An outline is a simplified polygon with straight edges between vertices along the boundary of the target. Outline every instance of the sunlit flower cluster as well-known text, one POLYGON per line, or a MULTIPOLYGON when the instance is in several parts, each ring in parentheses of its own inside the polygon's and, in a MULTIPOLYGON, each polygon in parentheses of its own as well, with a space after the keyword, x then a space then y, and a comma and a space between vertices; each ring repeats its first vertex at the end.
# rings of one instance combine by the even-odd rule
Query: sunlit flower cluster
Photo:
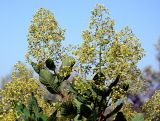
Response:
POLYGON ((109 17, 109 13, 105 6, 97 4, 95 9, 92 12, 92 16, 91 16, 89 25, 88 29, 84 30, 82 33, 82 37, 84 41, 80 47, 75 51, 75 55, 76 55, 79 61, 82 65, 83 71, 85 71, 87 74, 91 70, 97 66, 98 66, 99 60, 99 54, 100 52, 102 56, 101 61, 101 65, 103 65, 104 61, 103 52, 105 51, 108 44, 111 41, 114 34, 114 30, 113 28, 114 24, 114 20, 113 20, 109 17), (101 51, 100 49, 101 47, 101 51))
POLYGON ((138 42, 138 38, 133 34, 132 30, 128 27, 127 27, 116 33, 113 40, 110 45, 107 51, 106 52, 105 58, 107 65, 104 69, 104 72, 108 75, 110 79, 115 78, 117 74, 120 74, 121 76, 121 81, 129 84, 132 85, 130 89, 130 92, 134 93, 136 91, 140 91, 137 89, 140 89, 142 85, 143 81, 141 80, 140 79, 140 73, 141 75, 140 69, 137 68, 137 64, 138 62, 144 55, 143 51, 144 51, 141 47, 140 43, 138 42), (135 88, 133 90, 132 86, 133 87, 135 88), (133 86, 134 84, 136 86, 133 86))
POLYGON ((145 117, 145 121, 158 121, 160 118, 160 90, 157 90, 154 95, 153 95, 151 99, 148 99, 144 105, 142 107, 143 112, 144 110, 145 117))
POLYGON ((79 76, 75 76, 77 77, 74 77, 73 82, 72 82, 77 90, 78 90, 78 93, 83 94, 83 92, 84 92, 89 89, 91 88, 91 82, 86 82, 82 81, 80 77, 79 76))
POLYGON ((27 80, 33 77, 33 73, 32 70, 27 68, 22 62, 18 61, 14 66, 12 73, 11 78, 12 81, 21 80, 22 81, 27 80))
POLYGON ((44 91, 40 86, 37 80, 32 76, 32 72, 26 68, 24 64, 20 62, 16 63, 18 64, 15 64, 12 75, 12 81, 6 84, 3 89, 0 90, 0 95, 1 99, 0 104, 0 120, 9 121, 16 119, 17 114, 16 113, 15 108, 14 110, 15 102, 17 101, 21 102, 27 106, 28 104, 28 99, 30 96, 32 91, 34 93, 38 101, 38 103, 39 105, 46 114, 47 115, 51 115, 52 111, 54 110, 54 106, 51 104, 46 103, 42 97, 44 95, 44 91))
POLYGON ((135 93, 141 89, 143 81, 139 78, 140 74, 140 69, 137 68, 137 64, 140 59, 144 56, 144 51, 139 42, 137 38, 129 27, 126 27, 117 33, 114 29, 114 22, 113 18, 112 20, 108 11, 103 5, 99 5, 97 4, 96 8, 92 11, 92 15, 90 19, 89 28, 82 32, 83 43, 75 52, 75 54, 79 60, 80 66, 83 70, 84 71, 81 71, 86 73, 90 76, 88 73, 92 70, 94 70, 92 73, 102 70, 100 71, 104 72, 108 80, 112 80, 115 79, 118 74, 121 75, 121 82, 124 83, 124 82, 130 85, 132 85, 130 89, 130 92, 135 93))
POLYGON ((113 89, 112 97, 112 101, 113 103, 117 101, 119 99, 124 98, 124 94, 127 92, 125 91, 121 88, 117 87, 113 87, 112 89, 113 89))
POLYGON ((8 109, 10 110, 6 113, 5 111, 2 116, 1 114, 0 116, 0 120, 3 121, 16 121, 16 117, 15 113, 13 109, 8 109))
POLYGON ((56 60, 59 58, 60 54, 61 41, 64 40, 64 30, 60 28, 54 17, 53 12, 52 14, 49 10, 42 8, 40 8, 36 13, 34 16, 29 29, 28 40, 28 51, 26 55, 27 61, 29 62, 33 61, 38 62, 43 62, 48 58, 53 58, 56 60))

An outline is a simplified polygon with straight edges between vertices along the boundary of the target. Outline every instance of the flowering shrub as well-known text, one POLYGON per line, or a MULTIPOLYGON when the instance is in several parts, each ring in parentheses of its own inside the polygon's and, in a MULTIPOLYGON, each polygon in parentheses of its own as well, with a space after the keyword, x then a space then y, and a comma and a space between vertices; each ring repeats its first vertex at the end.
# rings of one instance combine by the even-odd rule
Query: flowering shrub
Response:
MULTIPOLYGON (((60 58, 62 64, 59 69, 55 64, 55 59, 49 56, 43 60, 41 59, 35 63, 31 62, 34 69, 39 75, 39 79, 42 84, 46 86, 47 89, 50 93, 60 95, 62 99, 60 106, 53 114, 57 117, 59 111, 61 117, 66 117, 70 119, 77 119, 77 118, 82 120, 86 119, 95 120, 105 120, 109 118, 115 114, 117 114, 116 120, 120 113, 118 113, 123 105, 123 100, 125 96, 126 92, 131 84, 137 82, 140 72, 136 66, 137 62, 143 57, 143 50, 138 42, 138 39, 134 35, 131 30, 127 27, 123 30, 119 32, 115 32, 114 27, 114 21, 109 17, 109 13, 107 9, 102 5, 97 4, 95 9, 92 12, 91 21, 88 29, 82 32, 82 38, 85 40, 82 44, 74 53, 78 60, 79 61, 77 67, 81 70, 78 75, 74 77, 69 89, 68 94, 70 98, 68 100, 64 100, 65 95, 63 93, 62 87, 62 83, 70 77, 75 61, 73 58, 66 55, 60 58), (112 106, 113 110, 106 114, 105 110, 110 106, 112 106), (87 78, 88 75, 94 78, 87 78), (114 67, 115 64, 118 67, 114 67), (43 61, 43 63, 39 62, 43 61)), ((44 42, 46 46, 45 39, 37 38, 44 42)), ((121 118, 124 120, 126 118, 121 118)))
POLYGON ((63 52, 61 48, 61 41, 64 40, 64 30, 60 28, 53 15, 49 10, 42 8, 38 10, 33 19, 29 28, 28 41, 28 51, 26 55, 27 60, 32 66, 34 70, 39 76, 39 80, 35 79, 31 70, 27 69, 23 63, 19 62, 15 65, 11 76, 12 81, 6 84, 3 89, 0 90, 0 120, 5 121, 29 120, 37 121, 41 120, 45 121, 66 120, 74 120, 101 121, 110 120, 119 121, 117 120, 126 121, 144 121, 143 113, 146 121, 153 120, 158 120, 160 111, 159 102, 159 91, 157 91, 153 97, 142 107, 143 114, 133 110, 132 104, 127 101, 126 93, 128 92, 134 94, 140 91, 142 86, 142 82, 140 78, 141 71, 137 67, 138 62, 144 55, 144 51, 137 38, 129 27, 126 27, 118 32, 114 28, 114 22, 105 6, 97 4, 95 8, 92 12, 92 14, 88 28, 82 32, 83 43, 73 51, 73 54, 63 52), (52 94, 59 95, 57 102, 46 102, 43 97, 45 92, 43 88, 40 87, 40 82, 52 94), (74 68, 76 74, 70 79, 74 68), (70 81, 67 88, 65 84, 70 81), (149 112, 155 110, 151 113, 149 112))

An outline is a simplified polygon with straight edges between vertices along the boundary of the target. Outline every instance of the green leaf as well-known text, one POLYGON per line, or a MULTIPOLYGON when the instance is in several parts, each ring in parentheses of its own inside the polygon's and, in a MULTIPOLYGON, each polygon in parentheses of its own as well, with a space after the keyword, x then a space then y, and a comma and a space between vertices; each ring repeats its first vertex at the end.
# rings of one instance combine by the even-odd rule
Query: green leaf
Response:
POLYGON ((16 101, 15 108, 18 112, 23 114, 24 112, 24 108, 26 108, 27 109, 25 105, 23 103, 17 102, 16 101))
POLYGON ((77 114, 77 107, 70 101, 62 103, 60 111, 62 116, 64 116, 71 119, 75 117, 77 114))
POLYGON ((44 114, 40 116, 38 121, 47 121, 47 118, 45 114, 44 114))
POLYGON ((57 94, 61 95, 61 92, 60 85, 61 87, 60 83, 56 83, 52 84, 52 86, 49 86, 48 84, 47 89, 51 94, 57 94))
POLYGON ((134 121, 144 121, 144 118, 142 113, 137 113, 133 119, 131 120, 134 121))
POLYGON ((87 118, 93 113, 91 109, 91 108, 84 104, 81 104, 80 111, 80 115, 85 116, 83 117, 87 118))
POLYGON ((62 63, 61 67, 64 68, 62 67, 68 66, 73 67, 75 63, 75 59, 73 57, 69 56, 64 56, 62 59, 62 63))
POLYGON ((49 58, 50 59, 47 59, 45 63, 46 63, 46 67, 49 69, 54 71, 56 67, 53 60, 49 58))
POLYGON ((25 107, 24 106, 23 113, 24 114, 26 118, 30 117, 30 113, 29 110, 25 107))
POLYGON ((74 121, 82 121, 82 118, 79 113, 74 119, 74 121))
POLYGON ((98 115, 95 110, 87 119, 87 121, 96 121, 98 116, 98 115))
POLYGON ((40 73, 40 69, 41 69, 39 65, 33 62, 31 62, 31 64, 36 73, 40 74, 38 73, 40 73))
POLYGON ((47 121, 47 117, 44 113, 43 115, 43 111, 42 113, 39 113, 39 117, 38 121, 47 121))
POLYGON ((73 84, 70 84, 70 86, 69 91, 74 94, 77 95, 78 95, 78 91, 75 89, 73 84))
POLYGON ((34 111, 34 113, 38 113, 39 111, 39 109, 38 104, 33 92, 32 92, 30 97, 28 101, 28 108, 30 112, 34 111))
POLYGON ((85 90, 84 93, 85 96, 90 97, 92 93, 91 90, 87 89, 89 90, 85 90))
MULTIPOLYGON (((15 109, 18 113, 18 114, 22 116, 21 118, 26 119, 24 120, 29 121, 30 113, 26 106, 22 103, 18 102, 15 102, 15 109)), ((18 118, 17 120, 19 120, 18 118)))
POLYGON ((80 102, 84 104, 91 104, 90 100, 87 99, 82 96, 83 95, 78 94, 77 96, 76 94, 76 99, 80 102))
MULTIPOLYGON (((78 101, 85 104, 91 104, 90 99, 92 98, 89 97, 88 99, 84 98, 81 94, 80 95, 76 89, 75 89, 73 84, 71 84, 69 90, 72 94, 73 93, 78 101)), ((91 93, 89 90, 84 93, 87 95, 91 94, 91 93)))
POLYGON ((57 76, 53 74, 48 70, 43 69, 41 70, 40 71, 39 77, 40 75, 39 79, 42 84, 46 85, 50 85, 55 81, 56 77, 57 76))
POLYGON ((49 71, 44 69, 41 70, 39 75, 40 75, 39 79, 41 83, 45 85, 47 88, 47 90, 53 94, 61 94, 61 88, 60 90, 61 86, 61 83, 58 78, 57 75, 53 74, 49 71))

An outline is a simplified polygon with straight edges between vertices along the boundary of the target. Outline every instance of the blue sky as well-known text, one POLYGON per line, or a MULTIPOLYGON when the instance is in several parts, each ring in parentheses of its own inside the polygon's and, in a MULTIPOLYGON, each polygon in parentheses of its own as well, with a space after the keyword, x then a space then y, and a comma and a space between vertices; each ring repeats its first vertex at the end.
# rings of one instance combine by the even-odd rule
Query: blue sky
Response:
POLYGON ((127 25, 131 27, 136 35, 140 38, 141 43, 146 52, 146 56, 142 59, 138 65, 142 69, 147 65, 151 65, 157 68, 157 63, 155 58, 156 52, 154 45, 160 37, 160 0, 62 0, 23 0, 25 1, 19 0, 1 0, 0 3, 0 76, 6 75, 11 71, 13 66, 17 61, 21 61, 25 62, 25 54, 27 50, 27 39, 28 27, 33 16, 37 10, 42 7, 46 8, 50 10, 54 13, 56 19, 59 23, 59 25, 67 30, 65 35, 66 39, 65 38, 64 44, 72 44, 70 43, 78 44, 82 42, 81 35, 82 30, 88 26, 89 19, 91 14, 90 11, 95 7, 96 3, 104 4, 109 10, 111 14, 111 16, 115 21, 116 25, 116 29, 119 30, 123 28, 127 25))

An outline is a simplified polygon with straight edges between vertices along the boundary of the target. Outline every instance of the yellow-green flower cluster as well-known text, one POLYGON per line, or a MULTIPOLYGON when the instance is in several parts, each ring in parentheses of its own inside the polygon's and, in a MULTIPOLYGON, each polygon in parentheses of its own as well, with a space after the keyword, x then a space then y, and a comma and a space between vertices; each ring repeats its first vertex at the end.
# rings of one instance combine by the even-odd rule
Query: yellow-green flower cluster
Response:
POLYGON ((9 110, 6 114, 6 112, 2 114, 4 115, 0 115, 0 120, 3 121, 16 121, 16 117, 15 113, 13 109, 9 109, 9 110))
POLYGON ((75 52, 75 54, 78 59, 80 68, 82 68, 81 74, 83 72, 90 76, 89 72, 94 69, 94 73, 101 70, 106 76, 108 80, 114 80, 118 74, 121 75, 121 82, 119 83, 126 83, 133 86, 129 89, 130 92, 135 93, 141 89, 143 82, 140 78, 140 69, 137 68, 137 64, 140 59, 144 56, 144 51, 139 42, 139 39, 137 38, 129 27, 126 27, 117 33, 114 29, 114 20, 112 19, 111 18, 109 13, 107 9, 102 5, 97 4, 95 9, 92 11, 92 15, 90 19, 89 28, 82 32, 83 43, 75 52))
POLYGON ((126 102, 125 102, 121 110, 122 111, 124 115, 127 120, 127 121, 131 121, 134 116, 135 116, 137 112, 133 110, 134 107, 132 103, 126 102))
POLYGON ((55 108, 55 103, 54 102, 52 103, 47 103, 41 96, 37 95, 35 95, 36 98, 39 106, 42 108, 44 114, 49 117, 56 109, 55 108))
POLYGON ((112 90, 113 90, 112 95, 112 103, 116 102, 118 99, 123 98, 125 93, 127 93, 121 88, 117 87, 113 87, 112 90))
POLYGON ((56 61, 58 57, 59 58, 60 51, 61 41, 64 40, 64 30, 60 28, 54 17, 53 12, 52 14, 49 10, 42 8, 40 8, 36 13, 34 16, 29 29, 28 40, 28 51, 26 55, 27 61, 29 62, 34 61, 39 62, 43 62, 48 58, 54 58, 56 61))
POLYGON ((153 98, 148 99, 144 105, 142 107, 143 112, 144 110, 145 117, 145 121, 158 121, 160 118, 160 90, 156 90, 158 91, 155 91, 155 94, 151 97, 153 98))
MULTIPOLYGON (((84 41, 80 47, 75 51, 75 55, 78 57, 78 61, 82 64, 81 68, 82 68, 84 72, 88 73, 91 70, 99 63, 99 53, 101 53, 102 57, 103 57, 103 53, 106 49, 108 43, 112 40, 112 36, 114 35, 114 30, 113 28, 114 24, 114 20, 113 20, 109 17, 109 13, 105 6, 97 4, 95 9, 92 11, 92 15, 90 19, 89 27, 85 30, 82 33, 82 37, 84 41), (100 52, 100 48, 99 50, 100 47, 102 51, 100 52)), ((103 63, 104 59, 102 58, 101 59, 101 65, 103 65, 104 61, 103 63)))
POLYGON ((119 73, 121 76, 121 81, 129 84, 132 85, 131 87, 136 87, 137 89, 133 88, 135 89, 130 88, 130 92, 134 92, 139 90, 142 84, 141 82, 142 82, 139 78, 140 74, 140 70, 137 68, 137 64, 140 59, 144 56, 143 51, 137 37, 133 34, 132 30, 128 27, 127 27, 116 33, 107 51, 106 50, 105 58, 107 65, 104 69, 105 74, 109 76, 110 79, 114 79, 119 73), (134 85, 132 84, 136 85, 137 86, 132 86, 134 85))
POLYGON ((32 76, 32 72, 26 68, 24 64, 20 62, 19 61, 16 65, 15 63, 14 69, 12 75, 12 81, 6 84, 3 89, 0 90, 0 98, 1 96, 0 103, 0 121, 1 119, 5 121, 6 120, 8 121, 16 119, 16 111, 14 110, 14 106, 16 101, 20 101, 22 103, 27 106, 28 104, 28 99, 33 91, 35 95, 39 105, 46 114, 46 115, 50 115, 52 112, 54 108, 54 106, 49 104, 45 102, 42 96, 44 95, 44 91, 40 86, 37 80, 32 76))
POLYGON ((91 88, 89 87, 91 86, 89 82, 86 82, 82 81, 82 79, 78 76, 76 76, 75 78, 74 76, 73 83, 76 89, 78 89, 80 92, 79 93, 84 90, 84 91, 91 88))
MULTIPOLYGON (((88 90, 91 90, 92 86, 92 81, 86 81, 88 82, 82 81, 82 80, 79 76, 75 76, 77 77, 74 77, 73 82, 72 82, 74 86, 75 89, 79 91, 77 92, 84 97, 86 98, 88 97, 83 94, 88 90)), ((95 92, 94 94, 92 90, 92 96, 95 97, 97 96, 95 92)))
POLYGON ((33 73, 31 69, 30 71, 22 62, 18 61, 14 66, 11 77, 12 81, 23 80, 21 81, 27 80, 33 77, 33 73))

